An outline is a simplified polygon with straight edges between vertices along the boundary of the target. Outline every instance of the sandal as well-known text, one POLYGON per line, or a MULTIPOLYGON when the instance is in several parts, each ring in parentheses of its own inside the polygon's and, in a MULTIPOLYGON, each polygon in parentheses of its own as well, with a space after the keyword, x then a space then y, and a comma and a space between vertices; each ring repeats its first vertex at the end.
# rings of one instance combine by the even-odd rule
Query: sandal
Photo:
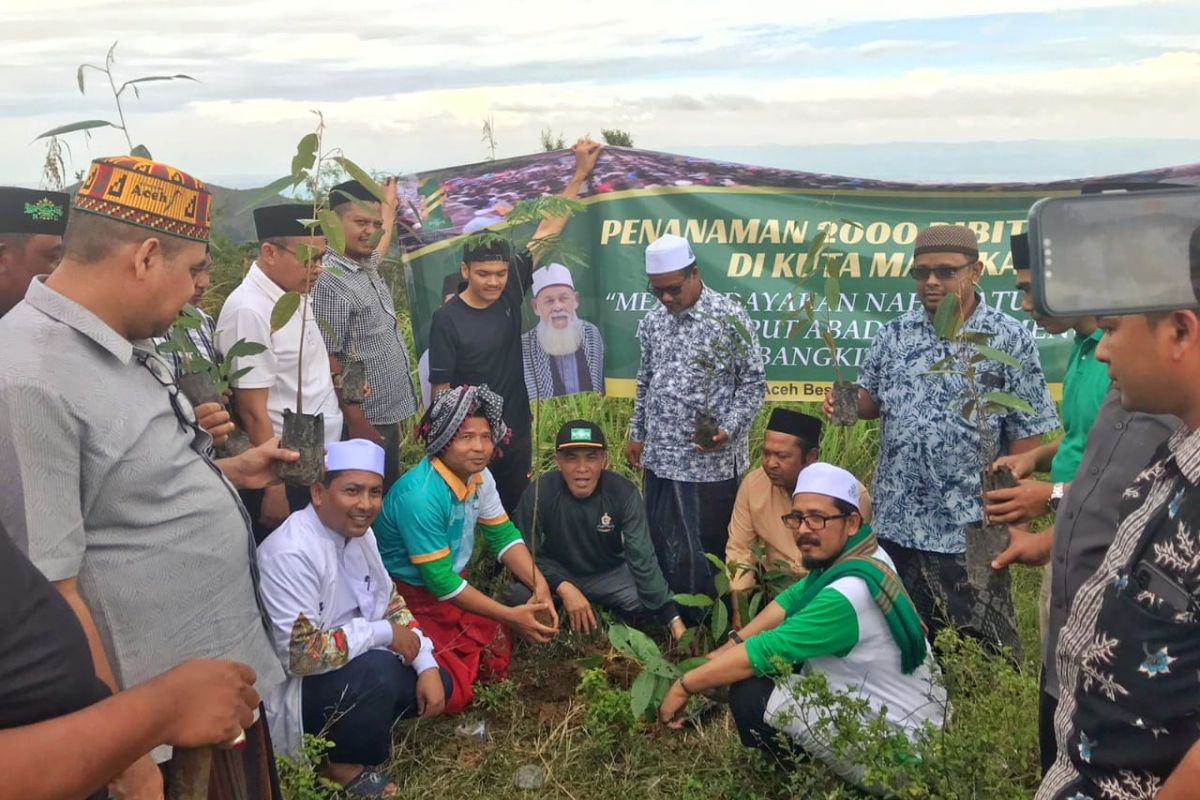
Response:
POLYGON ((343 787, 346 792, 353 796, 368 798, 390 798, 399 796, 398 788, 388 777, 373 769, 365 769, 355 779, 343 787))

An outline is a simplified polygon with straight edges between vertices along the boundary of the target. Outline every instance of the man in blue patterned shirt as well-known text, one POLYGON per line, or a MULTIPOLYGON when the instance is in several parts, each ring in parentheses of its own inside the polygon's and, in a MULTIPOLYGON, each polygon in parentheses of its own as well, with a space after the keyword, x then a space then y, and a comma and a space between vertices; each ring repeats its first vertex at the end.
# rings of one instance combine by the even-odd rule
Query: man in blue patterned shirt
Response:
POLYGON ((711 570, 704 556, 707 551, 723 558, 739 478, 748 468, 748 431, 764 399, 765 375, 761 352, 746 311, 738 303, 703 285, 692 249, 686 239, 668 233, 645 250, 649 289, 662 304, 647 314, 638 326, 641 360, 636 380, 636 399, 625 456, 635 468, 644 469, 644 491, 652 538, 664 576, 673 592, 711 592, 711 570), (694 435, 697 412, 709 411, 719 427, 715 436, 703 448, 694 435))
MULTIPOLYGON (((1022 453, 1039 445, 1043 434, 1058 429, 1058 418, 1043 375, 1034 338, 1018 321, 985 304, 977 290, 982 268, 975 233, 963 226, 935 225, 920 232, 915 241, 911 272, 922 306, 888 323, 878 334, 859 373, 859 419, 882 419, 880 453, 874 481, 874 528, 930 630, 931 641, 942 627, 951 625, 993 647, 1009 647, 1014 658, 1020 653, 1012 597, 1006 573, 982 588, 969 584, 965 567, 965 527, 982 519, 980 469, 997 455, 1022 453), (983 390, 1007 392, 1031 405, 1035 413, 1012 412, 988 415, 988 424, 996 452, 982 459, 978 427, 962 416, 966 387, 960 375, 928 374, 930 367, 952 353, 952 345, 938 336, 931 321, 943 299, 955 294, 966 319, 965 331, 989 334, 988 345, 1017 359, 1022 367, 1015 368, 991 361, 980 364, 978 380, 983 390)), ((825 409, 829 416, 833 407, 827 395, 825 409)))

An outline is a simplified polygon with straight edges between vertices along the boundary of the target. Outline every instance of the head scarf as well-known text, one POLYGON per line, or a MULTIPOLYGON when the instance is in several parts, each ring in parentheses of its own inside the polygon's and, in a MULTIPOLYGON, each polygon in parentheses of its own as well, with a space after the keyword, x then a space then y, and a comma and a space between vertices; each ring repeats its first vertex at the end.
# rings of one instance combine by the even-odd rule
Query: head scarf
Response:
POLYGON ((436 396, 418 427, 418 434, 426 443, 426 455, 436 455, 445 450, 468 417, 481 414, 487 419, 494 443, 500 444, 507 440, 509 430, 502 418, 503 402, 501 396, 490 390, 485 383, 477 386, 460 386, 445 391, 436 396))

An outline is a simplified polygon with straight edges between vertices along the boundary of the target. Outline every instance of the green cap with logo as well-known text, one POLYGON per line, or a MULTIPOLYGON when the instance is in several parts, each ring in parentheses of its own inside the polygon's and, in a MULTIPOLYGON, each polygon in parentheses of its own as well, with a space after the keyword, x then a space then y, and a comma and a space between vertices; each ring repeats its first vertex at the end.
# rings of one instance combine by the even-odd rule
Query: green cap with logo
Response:
POLYGON ((606 440, 602 429, 594 423, 586 420, 573 420, 565 423, 558 433, 556 441, 556 451, 578 448, 589 448, 606 449, 606 440))

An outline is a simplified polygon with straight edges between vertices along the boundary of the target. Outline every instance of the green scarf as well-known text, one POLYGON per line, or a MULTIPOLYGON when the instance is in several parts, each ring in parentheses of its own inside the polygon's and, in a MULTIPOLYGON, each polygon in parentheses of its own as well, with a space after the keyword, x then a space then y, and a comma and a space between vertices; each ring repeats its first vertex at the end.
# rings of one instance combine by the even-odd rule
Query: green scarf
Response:
POLYGON ((842 552, 831 566, 810 571, 795 610, 802 609, 824 588, 839 578, 851 576, 864 580, 870 589, 874 600, 883 614, 890 631, 900 650, 902 671, 907 675, 923 663, 926 653, 925 628, 911 600, 895 572, 884 562, 873 557, 879 543, 868 524, 863 523, 860 528, 847 542, 842 552))

